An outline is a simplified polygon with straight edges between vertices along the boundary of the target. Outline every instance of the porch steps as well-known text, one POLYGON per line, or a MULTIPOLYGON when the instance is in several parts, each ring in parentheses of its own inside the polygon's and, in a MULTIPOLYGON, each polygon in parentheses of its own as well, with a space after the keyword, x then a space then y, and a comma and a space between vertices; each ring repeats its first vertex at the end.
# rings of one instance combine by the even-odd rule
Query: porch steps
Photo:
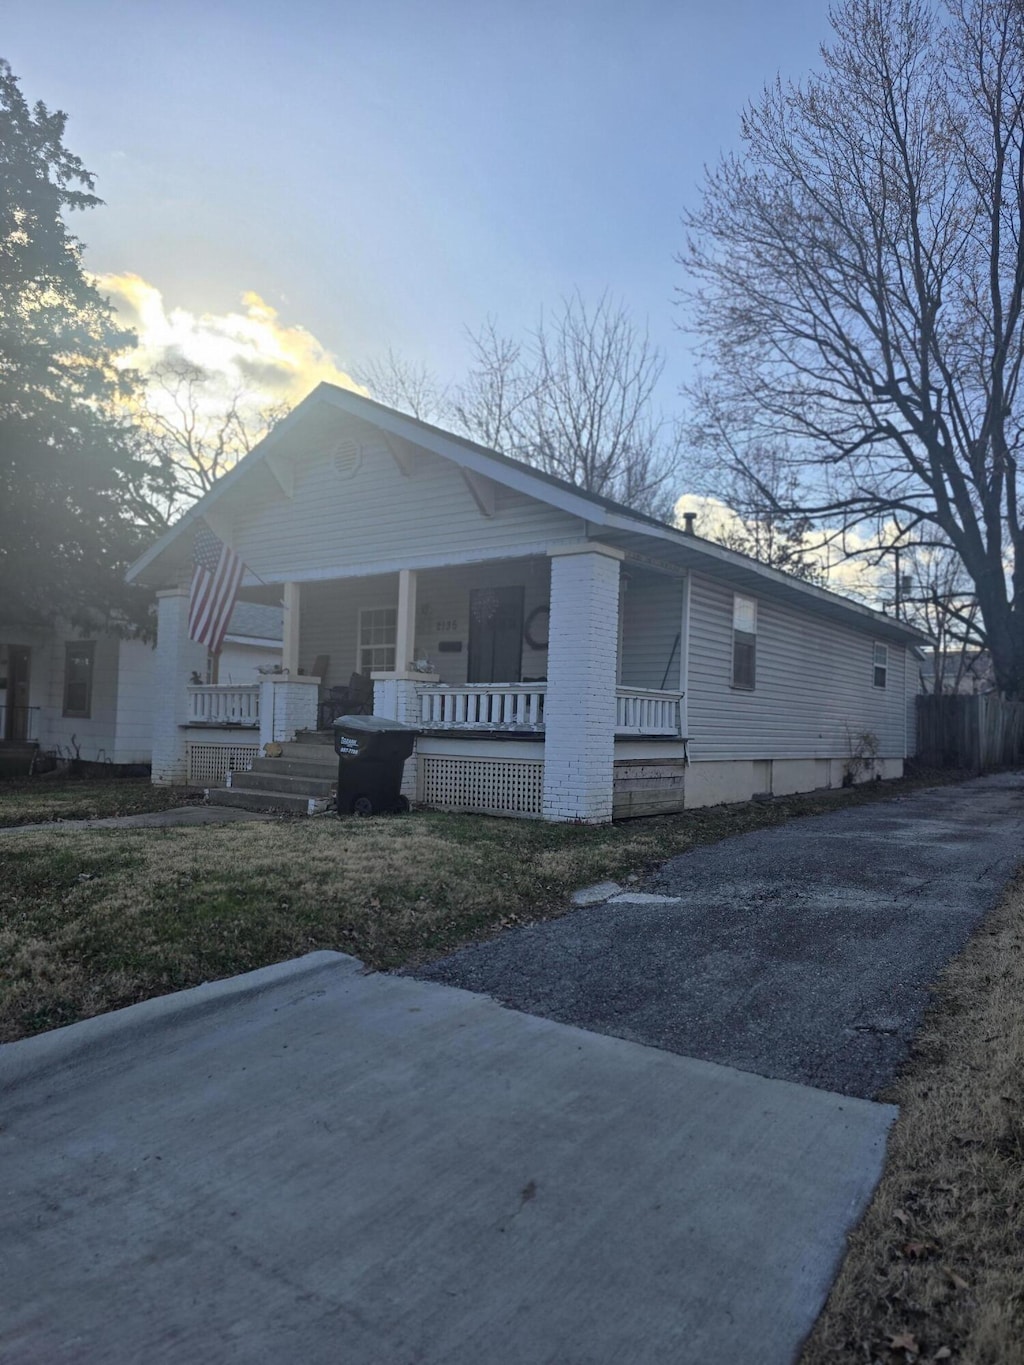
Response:
POLYGON ((338 760, 333 747, 333 736, 314 732, 300 732, 295 741, 282 744, 280 757, 254 759, 251 771, 231 773, 224 787, 208 790, 207 797, 211 804, 258 810, 273 810, 291 814, 314 814, 330 808, 337 780, 338 760))
POLYGON ((208 790, 208 801, 214 805, 236 807, 259 811, 274 811, 287 814, 310 815, 325 811, 330 807, 329 799, 278 791, 270 792, 231 787, 208 790))
POLYGON ((300 774, 282 772, 279 768, 272 771, 254 769, 250 771, 232 774, 231 788, 270 793, 294 794, 326 798, 331 797, 336 787, 337 768, 335 767, 332 775, 321 775, 318 770, 300 774))

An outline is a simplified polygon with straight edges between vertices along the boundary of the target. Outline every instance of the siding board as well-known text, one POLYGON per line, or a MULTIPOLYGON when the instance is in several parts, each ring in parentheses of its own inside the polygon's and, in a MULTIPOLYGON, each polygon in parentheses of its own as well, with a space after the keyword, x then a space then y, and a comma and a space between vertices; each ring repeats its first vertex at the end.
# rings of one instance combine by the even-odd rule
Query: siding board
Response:
POLYGON ((850 737, 869 730, 879 737, 879 756, 904 757, 907 689, 903 647, 890 643, 887 688, 873 687, 873 636, 799 613, 766 597, 758 597, 756 685, 752 692, 732 688, 732 591, 725 586, 704 576, 693 576, 689 701, 691 756, 695 761, 780 758, 847 757, 850 737))
POLYGON ((340 574, 357 567, 365 571, 434 558, 521 554, 525 546, 582 539, 586 529, 583 521, 497 484, 493 517, 483 516, 455 464, 427 452, 416 455, 408 475, 403 474, 379 434, 362 435, 339 416, 334 442, 319 440, 317 449, 295 458, 294 497, 268 499, 254 487, 237 501, 232 520, 233 547, 261 579, 274 581, 340 574), (341 473, 331 452, 348 433, 361 440, 362 460, 354 473, 341 473))

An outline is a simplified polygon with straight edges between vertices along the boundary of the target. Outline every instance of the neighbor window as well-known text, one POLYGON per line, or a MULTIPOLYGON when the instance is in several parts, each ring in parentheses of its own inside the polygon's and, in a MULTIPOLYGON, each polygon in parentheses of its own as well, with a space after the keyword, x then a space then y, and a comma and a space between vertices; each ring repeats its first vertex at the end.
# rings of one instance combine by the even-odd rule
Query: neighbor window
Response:
POLYGON ((755 685, 756 667, 757 606, 755 600, 735 594, 733 601, 733 663, 732 686, 738 688, 753 689, 755 685))
POLYGON ((361 609, 359 616, 359 634, 358 671, 366 675, 374 671, 395 671, 396 649, 397 609, 392 607, 361 609))
POLYGON ((876 643, 873 647, 873 681, 875 687, 885 688, 887 684, 887 646, 876 643))
POLYGON ((63 716, 88 719, 91 715, 91 710, 95 644, 91 642, 75 642, 66 644, 64 697, 63 716))

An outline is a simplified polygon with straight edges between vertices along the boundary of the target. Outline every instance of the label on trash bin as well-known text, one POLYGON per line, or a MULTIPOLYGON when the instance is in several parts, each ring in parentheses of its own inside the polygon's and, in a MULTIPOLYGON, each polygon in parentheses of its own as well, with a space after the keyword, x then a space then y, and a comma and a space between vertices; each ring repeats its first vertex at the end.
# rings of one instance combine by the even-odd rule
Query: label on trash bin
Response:
POLYGON ((336 746, 339 755, 345 755, 354 756, 358 755, 359 749, 359 743, 356 738, 344 737, 339 737, 336 746))

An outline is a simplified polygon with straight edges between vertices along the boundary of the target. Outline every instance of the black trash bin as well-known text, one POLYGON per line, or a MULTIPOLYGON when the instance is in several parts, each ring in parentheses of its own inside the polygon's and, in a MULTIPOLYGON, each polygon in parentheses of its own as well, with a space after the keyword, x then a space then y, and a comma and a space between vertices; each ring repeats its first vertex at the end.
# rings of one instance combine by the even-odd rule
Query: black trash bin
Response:
POLYGON ((400 793, 404 763, 411 754, 419 730, 401 722, 373 715, 343 715, 333 722, 335 749, 339 757, 337 808, 338 815, 348 814, 367 815, 408 810, 409 803, 400 793))

